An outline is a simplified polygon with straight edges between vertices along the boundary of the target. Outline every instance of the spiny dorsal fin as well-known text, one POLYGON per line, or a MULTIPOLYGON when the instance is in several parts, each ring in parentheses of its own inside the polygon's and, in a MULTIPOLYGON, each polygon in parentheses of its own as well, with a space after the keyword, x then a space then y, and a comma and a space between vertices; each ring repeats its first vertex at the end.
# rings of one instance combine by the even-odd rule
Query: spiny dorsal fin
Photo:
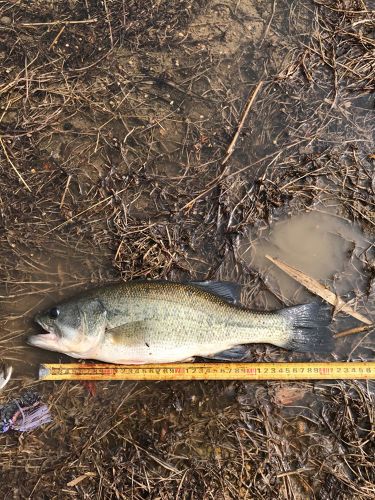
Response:
POLYGON ((201 288, 222 298, 227 301, 231 303, 236 304, 240 302, 241 294, 241 285, 235 283, 224 281, 205 281, 201 282, 195 281, 188 282, 193 285, 201 288))

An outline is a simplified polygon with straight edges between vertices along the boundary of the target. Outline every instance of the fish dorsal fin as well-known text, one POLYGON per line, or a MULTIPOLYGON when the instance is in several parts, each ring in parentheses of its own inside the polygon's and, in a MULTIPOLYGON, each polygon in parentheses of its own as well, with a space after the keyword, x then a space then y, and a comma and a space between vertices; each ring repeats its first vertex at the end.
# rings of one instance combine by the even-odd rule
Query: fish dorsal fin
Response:
POLYGON ((241 294, 241 285, 235 283, 224 281, 205 281, 201 282, 195 281, 188 282, 193 285, 201 288, 222 298, 227 301, 231 303, 236 304, 240 302, 241 294))

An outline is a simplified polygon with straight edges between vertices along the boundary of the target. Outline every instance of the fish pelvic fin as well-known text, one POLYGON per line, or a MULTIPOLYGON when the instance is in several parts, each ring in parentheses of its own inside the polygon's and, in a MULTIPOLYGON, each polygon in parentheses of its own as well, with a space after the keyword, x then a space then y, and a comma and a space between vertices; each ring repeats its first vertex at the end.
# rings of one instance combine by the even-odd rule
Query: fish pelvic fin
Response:
POLYGON ((332 308, 327 304, 319 302, 314 302, 310 303, 294 306, 283 309, 277 312, 286 320, 290 334, 285 342, 279 347, 299 352, 324 353, 329 353, 333 351, 334 343, 330 328, 332 313, 332 308))

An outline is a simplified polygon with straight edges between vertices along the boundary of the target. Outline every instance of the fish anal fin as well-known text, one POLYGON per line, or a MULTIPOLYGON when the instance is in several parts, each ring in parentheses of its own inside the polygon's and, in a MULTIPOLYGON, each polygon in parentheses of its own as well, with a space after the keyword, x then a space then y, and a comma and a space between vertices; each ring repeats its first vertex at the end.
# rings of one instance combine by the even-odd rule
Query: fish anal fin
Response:
POLYGON ((206 357, 213 360, 221 361, 236 362, 241 361, 247 357, 248 351, 248 345, 238 345, 231 348, 214 354, 206 357))

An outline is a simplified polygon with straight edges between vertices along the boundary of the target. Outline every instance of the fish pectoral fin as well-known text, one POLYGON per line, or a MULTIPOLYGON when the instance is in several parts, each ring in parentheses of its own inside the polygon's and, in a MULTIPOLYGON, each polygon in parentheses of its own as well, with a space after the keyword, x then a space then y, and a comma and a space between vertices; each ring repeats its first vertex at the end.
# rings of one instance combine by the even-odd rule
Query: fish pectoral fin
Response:
POLYGON ((106 335, 110 336, 111 339, 114 344, 124 343, 122 342, 126 341, 127 346, 131 346, 132 344, 137 345, 142 341, 146 342, 148 335, 152 330, 150 321, 145 320, 131 322, 112 328, 106 330, 106 335))
POLYGON ((219 361, 240 361, 246 358, 248 351, 248 345, 238 345, 224 351, 219 352, 209 356, 207 358, 219 361))
POLYGON ((240 302, 241 296, 241 285, 235 283, 223 281, 205 281, 201 282, 197 281, 190 281, 189 284, 196 286, 216 295, 220 297, 228 302, 236 304, 240 302))

